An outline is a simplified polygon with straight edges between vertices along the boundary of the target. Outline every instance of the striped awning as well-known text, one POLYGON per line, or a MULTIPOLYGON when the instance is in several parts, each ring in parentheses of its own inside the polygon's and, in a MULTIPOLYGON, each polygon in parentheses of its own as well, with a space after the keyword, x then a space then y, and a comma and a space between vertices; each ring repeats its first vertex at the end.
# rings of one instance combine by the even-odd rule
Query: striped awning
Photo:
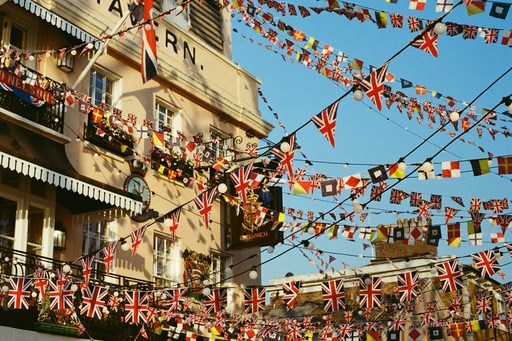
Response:
POLYGON ((87 33, 75 25, 59 16, 51 11, 38 4, 31 0, 9 0, 12 2, 51 24, 75 37, 85 43, 94 42, 95 48, 99 48, 103 42, 95 37, 87 33))
POLYGON ((128 210, 138 214, 142 212, 142 202, 119 194, 97 186, 51 170, 41 166, 19 158, 0 151, 0 164, 2 167, 50 184, 108 204, 128 210))

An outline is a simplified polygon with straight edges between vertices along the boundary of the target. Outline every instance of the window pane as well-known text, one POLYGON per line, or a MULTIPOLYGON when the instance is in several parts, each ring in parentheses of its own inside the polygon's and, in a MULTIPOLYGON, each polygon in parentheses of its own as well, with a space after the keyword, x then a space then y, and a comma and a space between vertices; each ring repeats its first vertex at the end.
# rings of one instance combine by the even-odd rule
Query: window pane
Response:
POLYGON ((44 211, 45 210, 31 206, 30 205, 28 215, 28 230, 27 243, 28 241, 27 251, 31 253, 39 254, 42 247, 42 235, 44 220, 44 211))
POLYGON ((12 24, 11 29, 10 40, 10 44, 14 46, 15 47, 22 49, 23 48, 24 30, 12 24))
POLYGON ((0 246, 4 247, 13 248, 13 240, 9 238, 14 238, 16 215, 17 203, 8 199, 0 198, 0 246))

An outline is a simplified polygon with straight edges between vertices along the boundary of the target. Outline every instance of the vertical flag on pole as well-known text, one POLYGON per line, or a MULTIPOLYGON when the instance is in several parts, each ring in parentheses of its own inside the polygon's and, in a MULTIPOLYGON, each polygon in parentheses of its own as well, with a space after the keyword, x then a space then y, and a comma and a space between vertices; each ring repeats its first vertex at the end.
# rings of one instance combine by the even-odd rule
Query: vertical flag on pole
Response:
POLYGON ((141 71, 143 83, 145 83, 149 80, 153 78, 157 75, 157 63, 156 40, 154 25, 152 17, 153 0, 144 0, 144 17, 143 26, 142 49, 142 54, 141 71))

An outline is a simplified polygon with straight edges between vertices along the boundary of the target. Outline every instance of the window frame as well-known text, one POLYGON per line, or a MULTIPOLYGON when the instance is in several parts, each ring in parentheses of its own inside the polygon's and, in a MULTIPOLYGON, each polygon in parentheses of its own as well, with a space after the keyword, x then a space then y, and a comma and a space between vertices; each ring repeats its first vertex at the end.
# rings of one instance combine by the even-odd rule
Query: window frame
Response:
POLYGON ((216 285, 221 286, 229 286, 232 282, 232 278, 230 278, 226 270, 233 265, 233 255, 214 250, 210 251, 210 282, 216 285))
POLYGON ((177 133, 181 128, 181 113, 180 109, 176 106, 170 103, 159 98, 157 98, 155 102, 154 109, 154 121, 155 127, 152 127, 157 131, 162 131, 160 115, 161 114, 160 107, 164 108, 166 111, 165 115, 168 121, 170 116, 168 116, 169 112, 172 112, 170 131, 168 132, 171 136, 178 137, 177 133))
MULTIPOLYGON (((113 111, 113 108, 118 108, 119 100, 121 78, 120 77, 97 66, 94 66, 89 73, 89 95, 91 99, 91 104, 96 106, 100 103, 103 103, 107 105, 107 110, 113 111), (107 90, 102 88, 98 91, 101 93, 101 100, 98 101, 96 97, 96 82, 98 74, 105 79, 109 80, 111 83, 111 93, 109 94, 107 90), (106 102, 105 99, 106 99, 105 94, 110 96, 111 103, 106 102)), ((101 84, 104 86, 106 84, 101 84)))
POLYGON ((170 287, 178 285, 180 281, 181 258, 180 249, 180 240, 176 239, 173 245, 172 241, 172 237, 159 233, 155 233, 153 237, 153 280, 157 288, 158 287, 170 287), (162 258, 168 264, 164 264, 165 273, 159 273, 158 268, 159 264, 157 259, 162 258), (160 255, 159 247, 160 245, 159 241, 165 242, 164 251, 167 254, 160 255))
MULTIPOLYGON (((99 218, 95 219, 92 214, 88 215, 90 214, 82 216, 86 219, 77 222, 82 230, 81 234, 82 238, 81 242, 82 246, 81 254, 85 256, 89 254, 94 251, 96 251, 94 262, 93 273, 91 278, 96 278, 97 271, 105 272, 106 268, 105 264, 99 255, 98 251, 109 244, 117 239, 116 236, 117 225, 116 220, 112 219, 99 218), (105 237, 101 240, 100 244, 96 246, 96 249, 91 249, 89 244, 86 248, 86 234, 84 233, 84 229, 86 225, 88 226, 96 224, 98 229, 102 224, 106 224, 104 228, 106 230, 105 237)), ((114 258, 111 264, 110 269, 110 273, 115 273, 116 268, 115 266, 116 256, 114 253, 114 258)), ((88 229, 87 237, 90 238, 89 233, 92 230, 88 229)), ((99 237, 95 239, 100 240, 99 237)))

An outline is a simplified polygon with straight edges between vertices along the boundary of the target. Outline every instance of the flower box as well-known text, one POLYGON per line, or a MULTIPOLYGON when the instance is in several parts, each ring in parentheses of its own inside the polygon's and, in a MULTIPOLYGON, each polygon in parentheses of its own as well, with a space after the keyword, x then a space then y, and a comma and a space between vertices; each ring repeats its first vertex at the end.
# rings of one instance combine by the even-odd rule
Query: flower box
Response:
POLYGON ((118 155, 125 157, 133 155, 134 151, 133 149, 134 145, 133 140, 124 138, 117 136, 113 136, 109 134, 104 132, 100 127, 92 123, 90 123, 84 127, 84 139, 94 144, 99 147, 103 148, 118 155))
POLYGON ((193 177, 193 172, 194 168, 192 162, 186 158, 183 154, 174 152, 168 153, 163 152, 155 148, 151 155, 151 164, 152 168, 161 174, 166 176, 170 179, 178 180, 182 180, 185 178, 189 178, 193 177))
POLYGON ((78 327, 72 325, 68 325, 58 324, 47 322, 36 322, 34 325, 34 330, 40 332, 60 335, 78 337, 78 327))

